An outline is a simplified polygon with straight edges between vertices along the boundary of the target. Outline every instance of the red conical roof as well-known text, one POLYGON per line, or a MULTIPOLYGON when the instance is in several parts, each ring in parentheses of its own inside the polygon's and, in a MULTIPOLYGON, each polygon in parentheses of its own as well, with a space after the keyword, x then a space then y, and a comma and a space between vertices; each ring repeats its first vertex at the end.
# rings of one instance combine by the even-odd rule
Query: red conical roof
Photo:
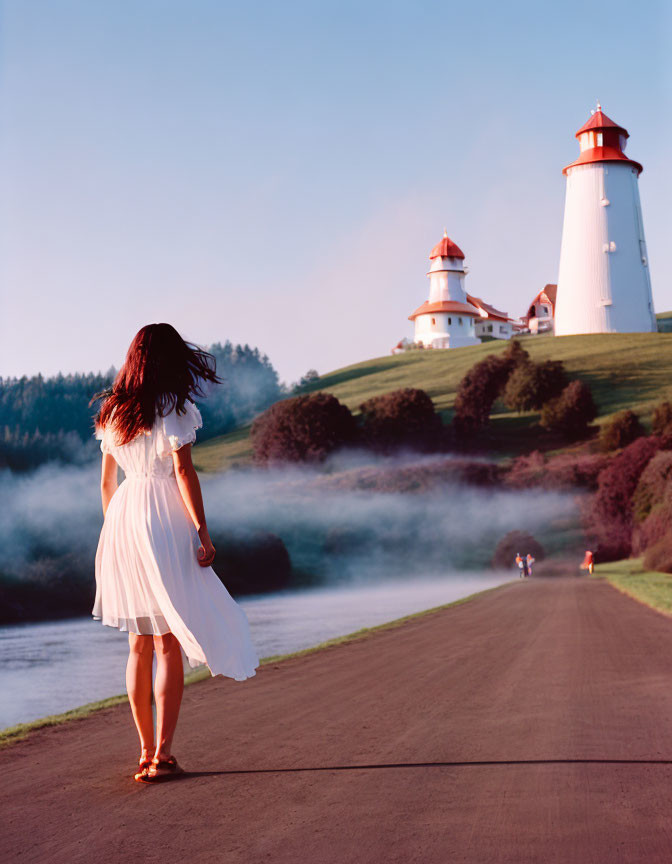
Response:
POLYGON ((464 259, 465 256, 458 246, 449 238, 446 231, 444 231, 444 235, 440 242, 431 250, 429 258, 431 260, 438 257, 450 257, 464 259))
POLYGON ((623 127, 613 121, 601 110, 601 107, 598 102, 598 107, 587 122, 575 133, 575 138, 587 131, 605 129, 615 129, 620 131, 625 137, 629 137, 627 130, 623 127))
POLYGON ((568 170, 577 166, 600 162, 619 162, 631 165, 636 171, 638 175, 643 171, 642 165, 626 156, 623 151, 624 139, 629 137, 627 130, 613 121, 603 112, 598 101, 597 108, 590 118, 576 133, 577 139, 588 133, 588 146, 582 148, 579 158, 563 169, 565 175, 568 170))

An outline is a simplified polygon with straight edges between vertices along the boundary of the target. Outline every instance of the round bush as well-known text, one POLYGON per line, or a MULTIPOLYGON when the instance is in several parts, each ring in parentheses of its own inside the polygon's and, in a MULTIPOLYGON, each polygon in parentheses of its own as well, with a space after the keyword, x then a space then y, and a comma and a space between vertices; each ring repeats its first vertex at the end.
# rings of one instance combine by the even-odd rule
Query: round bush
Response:
POLYGON ((251 435, 255 461, 262 464, 289 462, 319 462, 335 450, 354 442, 356 435, 356 424, 348 408, 340 403, 333 395, 321 393, 294 397, 276 403, 255 420, 252 426, 251 435))
POLYGON ((568 383, 566 374, 562 362, 549 360, 538 365, 528 360, 518 364, 511 374, 506 384, 503 395, 504 401, 508 408, 520 412, 540 409, 548 401, 559 396, 568 383))
POLYGON ((588 424, 596 417, 596 410, 590 388, 587 384, 576 379, 566 386, 560 395, 543 406, 540 421, 540 425, 550 431, 558 432, 571 439, 586 435, 588 424))
POLYGON ((502 569, 508 569, 515 565, 515 558, 518 553, 523 557, 530 553, 538 561, 545 559, 545 551, 539 542, 529 533, 522 531, 514 530, 505 535, 497 544, 491 563, 493 568, 502 569))
POLYGON ((422 389, 404 388, 369 399, 360 406, 362 422, 362 439, 369 447, 386 452, 404 447, 408 447, 418 450, 427 450, 436 449, 440 442, 442 427, 441 419, 436 413, 431 398, 422 389))
POLYGON ((645 431, 636 414, 630 410, 623 410, 615 415, 611 420, 604 424, 600 432, 600 448, 605 452, 624 448, 638 438, 644 435, 645 431))

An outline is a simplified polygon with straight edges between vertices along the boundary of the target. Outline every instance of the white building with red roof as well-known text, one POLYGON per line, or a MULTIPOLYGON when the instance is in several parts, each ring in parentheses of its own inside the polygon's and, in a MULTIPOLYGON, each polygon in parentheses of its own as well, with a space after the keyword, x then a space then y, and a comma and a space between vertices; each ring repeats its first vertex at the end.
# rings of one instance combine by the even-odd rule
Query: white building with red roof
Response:
POLYGON ((576 133, 580 148, 579 158, 563 169, 567 179, 566 197, 555 314, 555 332, 557 336, 586 333, 627 332, 652 332, 656 326, 638 186, 642 165, 625 155, 628 132, 604 114, 599 104, 590 119, 576 133))
POLYGON ((553 332, 555 308, 557 293, 557 285, 549 283, 538 293, 530 305, 525 316, 522 320, 525 327, 531 334, 548 333, 553 332))
MULTIPOLYGON (((466 271, 464 265, 465 255, 444 230, 444 236, 430 252, 430 269, 427 275, 430 281, 429 298, 408 317, 415 324, 415 343, 427 348, 453 348, 479 344, 482 336, 509 339, 512 334, 513 323, 506 313, 501 312, 478 298, 467 294, 464 286, 466 271)), ((401 342, 394 351, 403 347, 401 342)))
POLYGON ((444 236, 430 252, 430 269, 427 275, 430 281, 429 298, 409 316, 409 320, 413 321, 415 326, 415 342, 431 348, 452 348, 478 344, 479 340, 475 333, 475 321, 480 317, 478 309, 468 301, 464 286, 465 275, 464 254, 444 230, 444 236))

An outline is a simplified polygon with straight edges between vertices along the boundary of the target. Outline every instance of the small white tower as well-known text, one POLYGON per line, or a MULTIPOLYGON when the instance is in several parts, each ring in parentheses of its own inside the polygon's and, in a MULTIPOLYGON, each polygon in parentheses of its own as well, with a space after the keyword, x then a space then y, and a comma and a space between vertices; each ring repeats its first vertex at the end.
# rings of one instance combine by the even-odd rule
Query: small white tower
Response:
POLYGON ((478 309, 468 301, 464 287, 465 271, 463 263, 465 256, 456 244, 452 242, 445 231, 443 238, 430 252, 430 270, 428 274, 430 281, 429 299, 413 312, 409 319, 415 323, 415 342, 434 348, 453 348, 479 344, 480 340, 476 337, 474 325, 480 314, 478 309))
POLYGON ((566 197, 555 314, 555 335, 619 332, 651 332, 657 329, 654 311, 637 178, 644 168, 624 154, 628 132, 606 116, 598 103, 589 121, 576 132, 580 147, 580 157, 562 170, 567 178, 566 197))

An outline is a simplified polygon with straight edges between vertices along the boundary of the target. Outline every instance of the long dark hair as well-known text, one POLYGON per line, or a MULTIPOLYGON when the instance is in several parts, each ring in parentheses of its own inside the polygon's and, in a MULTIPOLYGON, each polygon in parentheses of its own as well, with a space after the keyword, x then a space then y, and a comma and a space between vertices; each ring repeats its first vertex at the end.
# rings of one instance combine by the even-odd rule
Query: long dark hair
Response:
POLYGON ((157 415, 164 416, 175 408, 179 415, 185 411, 184 405, 187 399, 204 395, 204 382, 221 383, 215 371, 216 362, 213 356, 199 347, 185 341, 171 324, 164 323, 148 324, 140 329, 131 343, 122 367, 118 373, 111 388, 96 395, 93 400, 104 399, 96 421, 97 429, 112 424, 117 446, 131 441, 141 432, 152 428, 157 415))

